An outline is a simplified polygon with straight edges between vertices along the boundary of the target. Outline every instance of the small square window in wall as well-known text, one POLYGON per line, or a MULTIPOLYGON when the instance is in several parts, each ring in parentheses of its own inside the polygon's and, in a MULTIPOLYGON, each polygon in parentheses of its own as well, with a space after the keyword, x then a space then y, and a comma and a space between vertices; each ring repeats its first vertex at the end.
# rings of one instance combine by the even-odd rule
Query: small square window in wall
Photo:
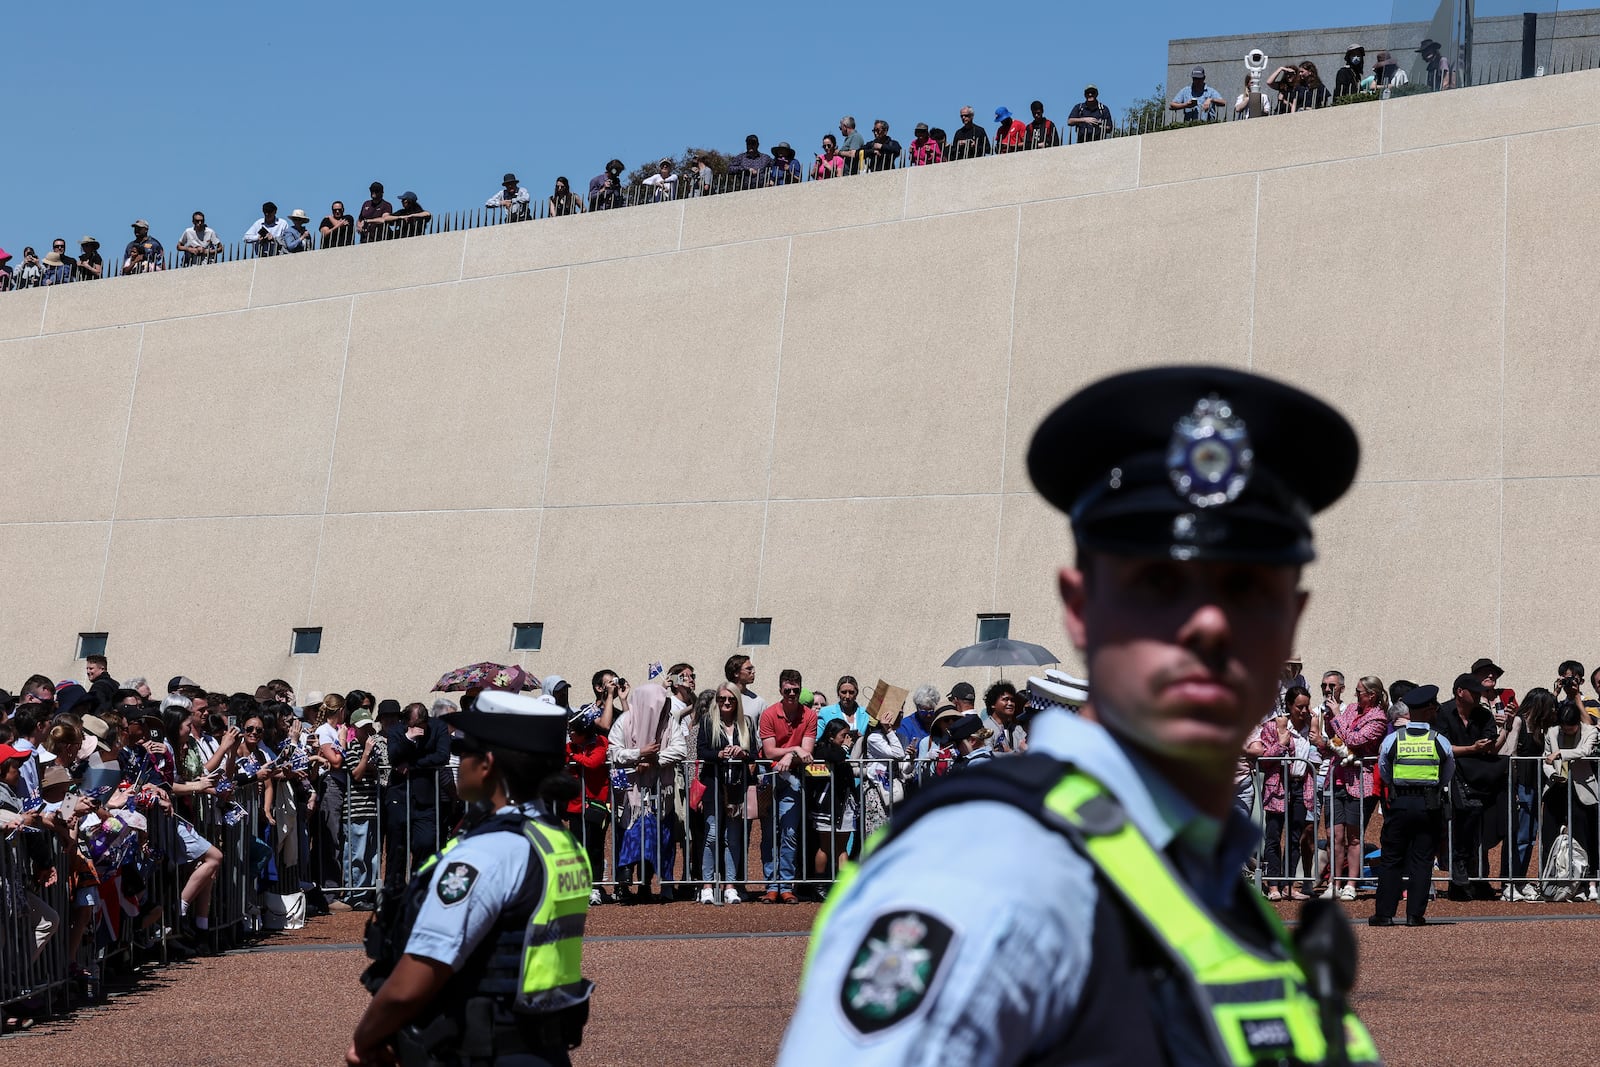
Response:
POLYGON ((772 619, 768 618, 744 618, 740 620, 740 646, 765 646, 770 644, 772 619))
POLYGON ((291 653, 298 655, 314 655, 319 653, 322 640, 322 627, 307 627, 305 628, 295 628, 293 632, 291 653))
POLYGON ((1009 638, 1010 616, 1007 612, 1002 614, 978 614, 977 619, 977 641, 981 643, 986 641, 1009 638))
POLYGON ((78 634, 77 642, 76 659, 82 660, 92 655, 104 656, 106 652, 108 634, 104 632, 85 632, 78 634))
POLYGON ((511 642, 511 651, 525 651, 538 650, 542 648, 543 624, 536 622, 514 624, 511 642))

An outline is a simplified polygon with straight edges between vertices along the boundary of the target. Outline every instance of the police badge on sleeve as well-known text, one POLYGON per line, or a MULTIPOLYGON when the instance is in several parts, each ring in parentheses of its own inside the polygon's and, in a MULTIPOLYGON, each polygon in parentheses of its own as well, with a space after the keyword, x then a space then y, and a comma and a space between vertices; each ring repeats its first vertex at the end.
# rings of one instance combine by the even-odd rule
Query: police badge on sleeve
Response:
POLYGON ((870 1036, 893 1026, 914 1013, 932 990, 954 934, 950 927, 938 918, 917 910, 900 910, 878 916, 855 953, 840 991, 840 1005, 847 1020, 859 1033, 870 1036))
POLYGON ((446 865, 439 875, 435 889, 436 896, 445 907, 449 907, 462 901, 468 896, 479 874, 478 870, 469 863, 457 861, 446 865))

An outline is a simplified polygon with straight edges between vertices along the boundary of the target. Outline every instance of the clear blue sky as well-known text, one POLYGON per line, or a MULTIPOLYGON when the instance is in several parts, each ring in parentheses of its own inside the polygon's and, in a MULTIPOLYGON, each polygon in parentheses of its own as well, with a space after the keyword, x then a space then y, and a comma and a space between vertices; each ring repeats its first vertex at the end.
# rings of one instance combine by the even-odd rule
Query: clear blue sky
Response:
POLYGON ((985 5, 934 0, 916 3, 590 4, 212 2, 10 4, 0 58, 5 75, 5 158, 0 167, 0 245, 18 259, 26 243, 45 253, 53 236, 97 235, 108 258, 120 254, 135 216, 153 220, 153 234, 171 249, 197 207, 226 242, 239 239, 265 199, 321 217, 336 197, 353 212, 376 177, 394 201, 409 187, 435 212, 480 205, 509 168, 539 197, 564 173, 578 187, 615 155, 632 166, 694 144, 738 151, 753 130, 766 146, 787 139, 805 156, 842 114, 886 118, 904 143, 917 120, 954 129, 960 104, 976 105, 982 122, 1001 103, 1020 113, 1036 97, 1059 122, 1091 79, 1116 113, 1164 80, 1167 39, 1389 21, 1393 0, 1282 7, 1159 2, 985 5))

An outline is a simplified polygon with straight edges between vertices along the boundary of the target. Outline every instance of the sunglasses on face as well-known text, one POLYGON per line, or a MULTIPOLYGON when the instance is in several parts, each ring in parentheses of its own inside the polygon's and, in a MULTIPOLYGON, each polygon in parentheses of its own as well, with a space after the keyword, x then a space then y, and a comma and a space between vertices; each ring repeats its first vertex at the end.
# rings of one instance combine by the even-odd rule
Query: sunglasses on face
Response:
POLYGON ((781 693, 784 695, 797 695, 800 691, 798 688, 786 687, 781 689, 781 693))

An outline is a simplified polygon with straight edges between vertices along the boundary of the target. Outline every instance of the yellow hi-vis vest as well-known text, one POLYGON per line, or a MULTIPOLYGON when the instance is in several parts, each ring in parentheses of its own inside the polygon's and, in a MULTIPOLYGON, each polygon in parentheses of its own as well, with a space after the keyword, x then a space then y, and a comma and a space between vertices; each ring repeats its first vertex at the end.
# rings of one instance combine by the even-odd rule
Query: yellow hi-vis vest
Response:
POLYGON ((1441 760, 1434 732, 1431 727, 1423 734, 1413 733, 1409 726, 1396 739, 1394 750, 1393 782, 1396 786, 1425 787, 1436 787, 1440 784, 1441 770, 1441 760))
POLYGON ((563 829, 542 826, 530 820, 523 823, 523 833, 543 860, 546 884, 541 903, 526 928, 517 1006, 526 1011, 556 1011, 586 1001, 593 987, 581 974, 582 944, 591 890, 590 861, 571 834, 563 829))
MULTIPOLYGON (((1065 833, 1181 970, 1207 1030, 1216 1063, 1236 1067, 1263 1067, 1285 1063, 1316 1065, 1334 1062, 1322 1028, 1319 1006, 1308 990, 1306 977, 1280 918, 1258 895, 1252 893, 1282 955, 1268 954, 1237 939, 1197 902, 1163 856, 1125 816, 1120 806, 1097 780, 1071 766, 1044 798, 1042 819, 1065 833)), ((1346 1062, 1353 1067, 1379 1064, 1380 1056, 1361 1020, 1346 1009, 1343 1014, 1346 1062)), ((860 868, 848 864, 821 911, 812 938, 813 952, 835 903, 845 897, 860 868)), ((867 839, 862 861, 904 827, 898 824, 867 839)))

